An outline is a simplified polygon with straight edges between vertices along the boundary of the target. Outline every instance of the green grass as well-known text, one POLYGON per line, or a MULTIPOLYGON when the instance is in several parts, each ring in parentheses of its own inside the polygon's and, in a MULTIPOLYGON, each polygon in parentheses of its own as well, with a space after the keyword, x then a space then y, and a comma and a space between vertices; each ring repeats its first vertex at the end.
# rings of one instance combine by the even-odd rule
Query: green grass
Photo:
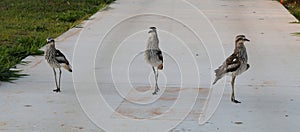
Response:
POLYGON ((284 0, 283 3, 283 4, 290 12, 292 14, 299 20, 300 20, 300 0, 284 0))
POLYGON ((296 33, 292 33, 292 35, 299 36, 300 36, 300 32, 294 32, 296 33))
POLYGON ((0 81, 10 81, 16 79, 21 76, 23 76, 26 74, 20 74, 16 70, 9 70, 17 64, 28 55, 40 55, 44 53, 39 50, 45 43, 45 39, 48 37, 57 37, 64 32, 73 27, 77 25, 82 21, 90 17, 90 16, 114 1, 115 0, 50 0, 1 0, 0 3, 0 63, 0 81))
MULTIPOLYGON (((282 4, 288 9, 290 13, 294 15, 298 20, 299 21, 289 22, 292 24, 300 24, 300 0, 284 0, 282 4)), ((290 33, 295 36, 300 36, 300 32, 293 32, 295 33, 290 33)))
POLYGON ((300 22, 298 21, 292 21, 294 22, 290 22, 288 23, 295 24, 300 24, 300 22))

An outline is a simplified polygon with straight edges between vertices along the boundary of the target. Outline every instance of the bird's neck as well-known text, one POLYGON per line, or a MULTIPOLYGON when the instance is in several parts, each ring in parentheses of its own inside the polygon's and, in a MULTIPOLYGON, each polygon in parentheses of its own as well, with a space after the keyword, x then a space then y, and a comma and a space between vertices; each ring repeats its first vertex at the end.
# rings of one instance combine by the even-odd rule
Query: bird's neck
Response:
POLYGON ((245 48, 244 42, 237 42, 235 45, 235 49, 241 49, 245 48))
POLYGON ((248 58, 247 56, 247 53, 246 48, 243 42, 239 42, 241 43, 237 43, 234 51, 235 53, 236 54, 242 58, 246 63, 248 58))
POLYGON ((158 37, 156 32, 152 32, 154 33, 150 33, 148 40, 147 50, 148 49, 159 49, 159 42, 158 37))
POLYGON ((47 45, 47 49, 55 49, 55 44, 56 43, 52 42, 47 45))

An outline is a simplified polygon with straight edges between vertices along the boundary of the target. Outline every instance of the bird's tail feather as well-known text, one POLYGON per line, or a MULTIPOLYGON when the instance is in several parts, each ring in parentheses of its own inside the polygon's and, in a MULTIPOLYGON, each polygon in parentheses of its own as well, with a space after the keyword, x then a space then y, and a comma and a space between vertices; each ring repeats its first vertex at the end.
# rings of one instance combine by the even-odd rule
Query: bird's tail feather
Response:
POLYGON ((223 66, 220 66, 219 68, 215 70, 215 75, 216 77, 213 83, 214 84, 225 75, 225 74, 223 66))
POLYGON ((65 65, 62 67, 70 72, 72 72, 72 70, 71 65, 65 65))
POLYGON ((222 78, 216 77, 213 83, 213 85, 220 79, 222 78))

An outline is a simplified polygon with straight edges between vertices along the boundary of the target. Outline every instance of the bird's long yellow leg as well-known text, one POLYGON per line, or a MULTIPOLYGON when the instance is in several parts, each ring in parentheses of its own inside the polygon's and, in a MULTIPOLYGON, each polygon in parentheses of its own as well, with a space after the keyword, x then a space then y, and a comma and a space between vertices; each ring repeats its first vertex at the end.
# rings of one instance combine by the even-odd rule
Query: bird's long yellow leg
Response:
POLYGON ((61 71, 59 68, 60 72, 59 79, 59 83, 57 83, 57 78, 55 68, 53 68, 55 78, 55 82, 56 86, 57 89, 53 90, 55 92, 60 92, 60 81, 61 75, 61 71))
POLYGON ((59 69, 59 86, 58 84, 59 88, 58 86, 59 92, 60 90, 61 78, 61 76, 62 72, 60 68, 59 69))
POLYGON ((231 101, 235 103, 241 103, 241 102, 235 99, 234 89, 234 85, 236 76, 232 76, 232 82, 231 80, 232 90, 231 101))
POLYGON ((155 79, 155 90, 152 94, 154 95, 157 94, 158 90, 159 89, 157 84, 158 76, 158 69, 157 72, 153 66, 152 68, 154 73, 155 79))
POLYGON ((157 85, 158 77, 158 68, 157 66, 156 73, 156 92, 160 91, 159 90, 158 83, 157 85))
POLYGON ((55 68, 53 68, 54 76, 56 87, 57 89, 55 90, 53 90, 55 93, 58 88, 57 79, 55 68))

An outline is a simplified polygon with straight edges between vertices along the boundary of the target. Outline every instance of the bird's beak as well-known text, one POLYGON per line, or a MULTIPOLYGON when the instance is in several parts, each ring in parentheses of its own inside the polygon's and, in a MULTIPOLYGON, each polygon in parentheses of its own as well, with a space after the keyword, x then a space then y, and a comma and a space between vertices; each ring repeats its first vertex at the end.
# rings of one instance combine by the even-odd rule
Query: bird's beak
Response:
POLYGON ((250 42, 250 40, 246 38, 243 40, 246 41, 250 42))

